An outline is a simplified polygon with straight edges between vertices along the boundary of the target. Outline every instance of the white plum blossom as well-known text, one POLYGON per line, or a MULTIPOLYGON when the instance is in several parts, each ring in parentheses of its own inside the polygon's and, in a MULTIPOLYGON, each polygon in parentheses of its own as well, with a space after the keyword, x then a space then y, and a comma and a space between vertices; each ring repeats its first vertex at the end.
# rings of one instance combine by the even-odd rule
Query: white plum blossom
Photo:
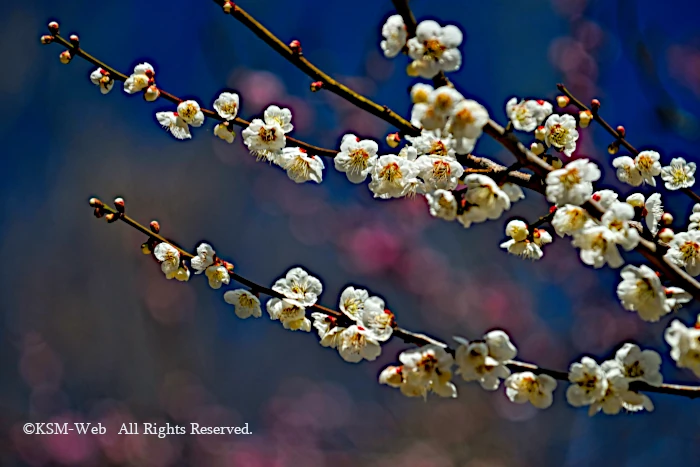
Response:
MULTIPOLYGON (((429 92, 425 101, 416 103, 412 109, 411 121, 418 126, 428 131, 438 130, 442 130, 445 126, 456 105, 464 100, 464 96, 451 86, 441 86, 429 92)), ((415 98, 424 98, 423 94, 427 92, 427 88, 420 88, 414 93, 415 98)))
POLYGON ((616 352, 615 360, 619 365, 622 371, 623 376, 630 382, 635 381, 642 381, 652 386, 659 387, 662 385, 663 379, 660 372, 661 358, 659 354, 652 350, 641 350, 636 344, 626 343, 616 352))
POLYGON ((545 409, 552 405, 553 399, 552 393, 557 385, 556 380, 550 376, 545 374, 537 375, 531 372, 527 371, 513 374, 506 379, 504 384, 506 388, 506 395, 513 403, 523 404, 529 402, 536 408, 545 409))
POLYGON ((456 138, 460 138, 475 139, 481 136, 483 128, 489 120, 489 116, 487 110, 480 104, 474 100, 466 99, 457 103, 452 109, 449 120, 448 129, 451 134, 456 138))
POLYGON ((479 174, 470 174, 465 177, 464 184, 468 187, 463 199, 471 206, 462 214, 458 216, 458 220, 464 227, 468 227, 473 223, 483 222, 487 219, 496 219, 500 217, 504 211, 510 209, 511 204, 509 196, 502 190, 498 186, 494 180, 487 176, 479 174))
POLYGON ((289 303, 296 303, 303 307, 311 306, 317 302, 319 296, 322 292, 322 284, 317 278, 310 275, 303 268, 296 267, 289 270, 284 278, 278 279, 272 287, 273 290, 283 295, 289 303))
MULTIPOLYGON (((403 372, 403 366, 388 366, 381 372, 378 379, 380 384, 384 384, 396 388, 400 388, 404 385, 403 372)), ((409 396, 413 396, 412 391, 409 391, 409 396)))
POLYGON ((176 272, 174 278, 179 281, 184 282, 188 281, 190 277, 190 271, 183 265, 181 265, 176 272))
POLYGON ((414 162, 395 155, 385 155, 378 158, 372 172, 372 180, 369 184, 369 189, 374 193, 374 197, 384 199, 404 197, 411 192, 412 184, 416 179, 419 171, 414 162))
POLYGON ((510 182, 506 182, 501 186, 501 190, 506 193, 511 202, 514 203, 520 200, 525 198, 524 192, 521 187, 515 184, 510 182))
POLYGON ((442 397, 457 397, 457 390, 455 385, 450 381, 452 376, 451 368, 454 363, 453 357, 441 347, 432 344, 402 352, 399 356, 399 360, 403 363, 401 372, 403 381, 401 385, 402 393, 408 396, 419 396, 426 397, 429 392, 435 393, 442 397))
POLYGON ((325 166, 322 160, 319 156, 315 156, 309 155, 305 149, 295 147, 293 148, 284 148, 278 157, 277 162, 287 173, 288 177, 296 183, 303 183, 309 181, 320 183, 323 178, 323 170, 325 166))
POLYGON ((311 315, 313 319, 313 325, 317 330, 320 339, 320 344, 324 347, 337 348, 338 340, 340 333, 347 328, 337 325, 337 318, 318 312, 313 312, 311 315))
POLYGON ((305 315, 305 307, 301 305, 295 300, 272 298, 266 304, 268 313, 271 319, 281 321, 284 328, 295 331, 298 330, 310 332, 311 328, 311 322, 305 315))
POLYGON ((661 177, 665 184, 666 189, 671 190, 678 190, 684 188, 689 188, 693 186, 695 181, 694 175, 696 168, 696 164, 692 162, 687 163, 685 159, 681 157, 673 158, 669 166, 666 166, 661 169, 661 177))
POLYGON ((678 266, 684 267, 689 274, 693 276, 700 276, 700 231, 696 230, 690 230, 692 231, 677 233, 670 242, 669 248, 665 255, 668 260, 678 266))
POLYGON ((657 234, 659 230, 659 223, 664 212, 660 193, 654 193, 645 200, 644 196, 640 193, 635 193, 627 197, 626 202, 635 208, 640 209, 642 218, 644 218, 646 226, 653 235, 657 234))
POLYGON ((434 90, 433 86, 423 83, 417 83, 412 86, 410 92, 411 100, 414 104, 427 103, 431 94, 434 90))
POLYGON ((339 307, 342 312, 352 320, 357 321, 362 314, 365 308, 365 303, 370 297, 366 289, 357 289, 349 285, 342 293, 340 297, 339 307))
POLYGON ((353 325, 343 330, 337 335, 336 344, 340 356, 347 362, 356 363, 363 360, 374 361, 381 353, 380 343, 375 340, 373 335, 366 329, 358 325, 353 325))
POLYGON ((244 319, 251 317, 258 318, 262 316, 261 305, 259 298, 248 290, 240 289, 226 291, 223 295, 225 302, 234 306, 234 312, 239 318, 244 319))
POLYGON ((593 221, 589 221, 588 225, 584 227, 582 231, 575 235, 572 244, 581 249, 580 253, 580 257, 583 263, 597 268, 603 267, 606 263, 612 268, 617 268, 623 265, 624 261, 620 254, 616 243, 617 235, 605 226, 597 225, 593 221))
POLYGON ((634 412, 642 410, 653 411, 654 407, 650 399, 645 395, 629 390, 629 383, 626 377, 622 374, 622 370, 617 362, 613 361, 606 361, 601 366, 604 370, 606 374, 607 386, 605 393, 590 405, 588 413, 590 417, 601 411, 608 415, 616 415, 624 408, 629 411, 634 412))
POLYGON ((622 281, 617 285, 617 295, 625 309, 637 312, 642 319, 649 322, 655 322, 673 310, 666 298, 665 291, 658 276, 652 269, 645 265, 638 266, 628 265, 621 270, 622 281))
POLYGON ((238 113, 240 101, 238 94, 227 92, 222 92, 214 102, 213 106, 219 116, 227 120, 234 120, 238 113))
POLYGON ((614 204, 618 201, 619 195, 615 192, 608 189, 604 189, 594 192, 591 198, 595 201, 598 202, 603 209, 608 209, 614 204))
POLYGON ((638 245, 640 238, 639 233, 636 228, 632 227, 629 222, 634 219, 634 209, 630 204, 623 202, 614 202, 601 218, 601 225, 605 226, 614 234, 615 242, 621 246, 627 251, 634 249, 638 245))
POLYGON ((426 20, 418 24, 415 37, 408 40, 408 54, 414 60, 409 66, 408 71, 410 75, 415 75, 425 78, 432 78, 441 71, 449 72, 458 70, 461 65, 461 54, 457 47, 462 43, 463 37, 462 33, 456 26, 450 25, 442 27, 436 22, 431 20, 426 20))
POLYGON ((101 94, 106 94, 110 92, 114 85, 114 81, 103 68, 99 68, 90 73, 90 79, 93 84, 100 87, 101 94))
POLYGON ((566 156, 570 156, 576 148, 576 142, 579 136, 576 126, 576 122, 575 118, 568 114, 560 115, 555 114, 549 116, 545 123, 545 142, 548 147, 553 147, 557 150, 564 153, 566 156))
MULTIPOLYGON (((453 140, 448 138, 443 138, 437 135, 436 132, 423 130, 420 136, 414 137, 407 136, 407 139, 411 142, 411 146, 406 146, 406 148, 414 148, 416 155, 430 155, 438 157, 442 157, 451 159, 455 159, 455 152, 452 146, 453 140)), ((410 158, 408 154, 408 149, 407 150, 406 158, 410 158)))
POLYGON ((619 156, 614 159, 612 163, 613 167, 616 168, 616 177, 622 182, 635 187, 639 186, 643 183, 644 179, 642 175, 635 165, 635 161, 629 156, 619 156))
POLYGON ((460 344, 456 351, 455 362, 458 368, 457 372, 466 381, 478 381, 484 389, 492 391, 499 387, 501 379, 505 379, 511 374, 506 365, 508 361, 513 359, 517 354, 517 350, 510 340, 509 336, 503 330, 494 330, 485 335, 483 341, 470 342, 465 339, 458 337, 453 338, 460 344))
POLYGON ((202 125, 204 121, 204 115, 198 103, 193 100, 185 100, 187 101, 180 102, 177 107, 177 115, 187 124, 194 127, 198 127, 202 125))
POLYGON ((584 158, 573 161, 564 166, 563 168, 551 171, 546 177, 546 193, 548 201, 555 203, 560 206, 566 204, 581 205, 591 197, 593 189, 592 182, 597 181, 600 177, 601 173, 596 164, 584 158))
POLYGON ((489 355, 488 347, 486 343, 482 342, 471 342, 463 341, 457 349, 455 357, 455 362, 457 366, 456 373, 462 376, 465 381, 478 381, 483 389, 491 391, 498 389, 501 380, 510 376, 510 371, 505 365, 489 355))
POLYGON ((575 235, 581 231, 590 217, 585 209, 579 206, 575 206, 570 204, 565 205, 557 208, 551 223, 554 228, 556 233, 561 237, 568 235, 575 235))
POLYGON ((569 371, 569 380, 572 384, 568 388, 566 394, 567 401, 574 407, 578 407, 590 405, 604 396, 608 388, 608 381, 605 373, 595 360, 589 357, 583 357, 580 363, 576 362, 571 365, 569 371))
POLYGON ((666 341, 671 347, 671 357, 679 368, 688 368, 698 377, 700 377, 700 315, 697 323, 694 328, 689 328, 679 321, 675 319, 665 332, 664 336, 666 341))
POLYGON ((376 142, 369 140, 361 140, 353 134, 346 134, 342 139, 340 147, 340 151, 333 159, 336 170, 346 173, 348 179, 353 183, 360 183, 364 181, 373 168, 377 160, 377 156, 378 146, 376 142))
POLYGON ((149 63, 145 62, 140 64, 139 64, 134 68, 134 72, 124 81, 124 91, 129 94, 139 92, 146 88, 152 83, 148 82, 154 77, 155 70, 149 63))
POLYGON ((215 256, 215 252, 210 245, 206 243, 203 243, 198 246, 196 250, 197 254, 190 262, 196 274, 200 274, 204 272, 207 268, 213 264, 215 256))
POLYGON ((382 27, 382 35, 384 39, 381 41, 380 45, 385 57, 392 58, 399 54, 406 44, 407 40, 407 32, 402 16, 397 14, 389 17, 382 27))
POLYGON ((223 284, 229 284, 230 280, 230 276, 228 271, 226 267, 222 265, 218 264, 214 264, 205 269, 205 274, 208 279, 208 282, 211 288, 215 289, 219 289, 223 284))
POLYGON ((451 191, 443 190, 437 190, 431 193, 427 193, 425 196, 428 201, 430 214, 434 217, 443 219, 449 221, 455 220, 457 215, 457 202, 455 197, 451 191))
POLYGON ((424 155, 417 158, 415 162, 415 168, 419 171, 419 175, 425 183, 427 189, 434 190, 440 189, 445 190, 451 190, 457 187, 460 178, 464 172, 463 166, 454 159, 447 157, 424 155))
POLYGON ((365 300, 364 305, 358 320, 358 325, 366 329, 367 333, 375 340, 379 342, 385 342, 390 338, 393 332, 393 327, 395 323, 393 313, 386 308, 384 300, 378 297, 374 296, 365 300))
POLYGON ((525 259, 538 260, 542 258, 543 254, 541 246, 552 242, 552 237, 545 229, 534 229, 531 236, 527 226, 523 221, 510 221, 506 228, 506 235, 511 237, 511 240, 501 243, 500 247, 507 250, 511 254, 525 258, 525 259))
POLYGON ((293 130, 293 126, 291 123, 292 115, 290 110, 286 108, 281 108, 275 105, 270 105, 264 112, 264 120, 267 125, 277 123, 285 134, 293 130))
POLYGON ((518 100, 515 96, 506 103, 506 112, 515 129, 521 131, 529 132, 533 131, 552 113, 553 109, 551 103, 541 100, 518 100))
POLYGON ((180 254, 178 250, 168 243, 162 242, 155 247, 153 253, 157 260, 160 261, 162 271, 166 276, 167 279, 175 278, 180 264, 180 254))
POLYGON ((191 135, 188 124, 175 112, 156 112, 156 117, 161 126, 166 129, 178 140, 190 139, 191 135))
POLYGON ((230 144, 234 141, 235 137, 235 133, 226 125, 222 123, 220 123, 214 126, 214 132, 215 136, 216 136, 230 144))
POLYGON ((242 131, 244 142, 251 152, 255 152, 266 151, 272 153, 276 153, 285 147, 286 143, 285 133, 279 123, 276 121, 267 122, 260 119, 253 119, 247 128, 242 131))
POLYGON ((653 187, 657 186, 654 177, 661 174, 661 165, 659 161, 660 157, 659 153, 655 151, 647 150, 646 151, 642 151, 634 158, 635 167, 638 171, 645 182, 653 187))

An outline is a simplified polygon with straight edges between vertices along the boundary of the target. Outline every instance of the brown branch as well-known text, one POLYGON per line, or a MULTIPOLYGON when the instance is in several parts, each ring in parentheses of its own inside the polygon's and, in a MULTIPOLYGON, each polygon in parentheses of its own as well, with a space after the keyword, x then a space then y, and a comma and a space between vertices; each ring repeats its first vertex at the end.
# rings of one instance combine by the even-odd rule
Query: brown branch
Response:
MULTIPOLYGON (((182 256, 192 259, 195 255, 182 248, 158 233, 152 231, 125 214, 124 209, 118 210, 111 207, 96 198, 90 199, 90 205, 97 208, 102 214, 107 213, 113 216, 113 220, 119 220, 149 237, 170 245, 177 249, 182 256)), ((634 382, 630 384, 630 389, 637 391, 661 393, 686 397, 693 399, 700 397, 700 387, 671 384, 664 384, 660 387, 654 387, 642 382, 634 382)), ((419 333, 412 332, 396 325, 391 335, 416 346, 435 345, 444 348, 453 355, 457 351, 444 342, 419 333)), ((530 371, 537 374, 546 374, 563 381, 568 381, 568 373, 539 367, 530 363, 515 361, 508 361, 508 367, 514 372, 530 371)), ((261 294, 281 299, 286 297, 272 289, 259 284, 234 272, 228 273, 232 279, 244 285, 261 294)), ((350 325, 354 322, 341 312, 315 304, 305 308, 338 318, 340 325, 350 325)))
MULTIPOLYGON (((61 45, 71 52, 73 56, 77 56, 82 58, 88 62, 107 71, 114 80, 124 82, 128 76, 94 57, 86 52, 82 47, 78 47, 58 34, 53 34, 53 42, 61 45)), ((293 146, 297 146, 306 150, 311 154, 327 157, 334 157, 338 151, 315 146, 291 137, 286 136, 287 141, 293 146)), ((167 92, 163 89, 159 87, 160 97, 177 105, 184 100, 175 95, 167 92)), ((223 122, 228 121, 217 114, 217 112, 201 107, 202 112, 209 118, 223 122)), ((231 121, 237 125, 244 128, 248 126, 250 122, 238 117, 231 121)))
MULTIPOLYGON (((421 130, 415 127, 408 121, 384 105, 378 104, 349 88, 331 77, 305 58, 300 47, 293 50, 240 7, 234 4, 229 11, 232 16, 249 29, 282 56, 316 82, 320 81, 323 88, 341 97, 361 109, 374 115, 396 127, 404 134, 412 136, 420 136, 421 130)), ((227 0, 214 0, 218 5, 223 7, 227 0)))
MULTIPOLYGON (((560 83, 556 86, 561 92, 569 98, 570 103, 582 111, 589 111, 592 115, 594 120, 600 125, 623 146, 627 149, 634 155, 637 155, 641 152, 629 142, 625 137, 626 136, 615 129, 601 116, 597 107, 590 108, 584 104, 569 91, 564 84, 560 83)), ((700 196, 689 188, 684 188, 679 191, 681 191, 692 199, 696 203, 700 202, 700 196)))

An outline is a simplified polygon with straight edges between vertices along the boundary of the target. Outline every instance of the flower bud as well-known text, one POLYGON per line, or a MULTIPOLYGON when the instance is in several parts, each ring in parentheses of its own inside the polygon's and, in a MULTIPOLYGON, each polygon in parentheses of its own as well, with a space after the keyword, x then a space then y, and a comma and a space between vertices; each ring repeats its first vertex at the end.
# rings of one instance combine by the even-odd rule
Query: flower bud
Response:
POLYGON ((229 1, 226 1, 223 6, 223 11, 227 14, 229 14, 234 6, 233 2, 229 1))
POLYGON ((661 223, 664 225, 670 225, 673 221, 673 217, 671 213, 667 212, 665 212, 661 217, 661 223))
POLYGON ((108 223, 112 223, 117 221, 120 218, 114 213, 109 213, 105 215, 105 219, 106 219, 108 223))
POLYGON ((52 35, 57 35, 59 32, 59 24, 55 21, 53 21, 48 24, 48 28, 52 35))
POLYGON ((620 145, 618 141, 615 141, 609 145, 607 149, 609 154, 613 155, 617 153, 619 151, 620 145))
POLYGON ((534 134, 536 139, 543 141, 545 138, 546 130, 544 126, 538 126, 534 134))
POLYGON ((152 102, 156 100, 160 96, 160 92, 158 88, 154 85, 151 85, 145 90, 144 95, 144 99, 149 102, 152 102))
POLYGON ((117 210, 118 211, 122 213, 125 211, 125 202, 123 198, 119 197, 114 199, 114 204, 117 210))
POLYGON ((53 42, 54 40, 54 36, 50 35, 42 35, 40 39, 42 44, 49 44, 53 42))
POLYGON ((386 144, 392 148, 395 148, 400 144, 401 138, 398 132, 394 133, 391 133, 386 136, 386 144))
POLYGON ((579 114, 579 124, 581 128, 585 128, 588 127, 593 117, 591 112, 588 110, 584 110, 586 111, 581 111, 579 114))
POLYGON ((289 44, 290 49, 296 54, 300 54, 302 53, 302 49, 301 44, 299 40, 292 40, 289 44))
POLYGON ((316 82, 312 82, 310 86, 310 90, 313 92, 317 92, 319 90, 323 87, 323 82, 321 81, 314 81, 316 82))
POLYGON ((544 145, 542 143, 538 142, 533 142, 530 147, 530 149, 535 155, 539 155, 543 153, 544 153, 545 149, 544 145))
POLYGON ((160 229, 160 226, 158 221, 154 220, 152 220, 149 225, 150 230, 155 233, 159 233, 160 229))
POLYGON ((141 244, 141 249, 142 253, 147 255, 152 253, 150 246, 148 242, 141 244))
POLYGON ((70 36, 69 39, 74 46, 77 47, 79 46, 79 41, 80 43, 79 36, 75 34, 74 34, 70 36))
POLYGON ((64 50, 59 56, 61 63, 66 64, 70 63, 71 59, 72 61, 72 56, 68 50, 64 50))
POLYGON ((659 238, 662 242, 669 243, 674 237, 675 236, 673 231, 669 228, 663 228, 659 233, 659 238))
POLYGON ((103 203, 98 198, 92 197, 94 198, 90 198, 89 203, 90 206, 93 207, 102 207, 103 205, 103 203))
POLYGON ((554 158, 550 164, 554 169, 561 169, 563 166, 563 162, 558 158, 554 158))
POLYGON ((591 110, 595 112, 596 111, 600 108, 601 104, 599 100, 597 99, 592 99, 591 102, 591 110))
POLYGON ((617 126, 616 130, 620 138, 624 138, 626 134, 626 131, 624 126, 620 125, 618 126, 617 126))
POLYGON ((557 104, 559 107, 563 108, 569 105, 570 100, 568 96, 562 95, 561 95, 556 98, 557 104))
POLYGON ((419 73, 418 74, 417 64, 416 66, 417 61, 413 61, 407 66, 406 71, 407 75, 412 77, 416 77, 419 73))
POLYGON ((104 216, 104 212, 102 208, 100 207, 96 207, 94 210, 94 216, 97 218, 101 218, 104 216))

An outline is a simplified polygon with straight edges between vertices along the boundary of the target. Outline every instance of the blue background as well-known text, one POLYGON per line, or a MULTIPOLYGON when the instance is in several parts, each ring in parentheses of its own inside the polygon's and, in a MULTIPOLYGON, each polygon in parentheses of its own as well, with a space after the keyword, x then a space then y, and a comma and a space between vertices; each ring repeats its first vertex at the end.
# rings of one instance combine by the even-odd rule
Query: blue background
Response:
MULTIPOLYGON (((302 265, 324 281, 323 305, 334 307, 345 284, 362 285, 384 298, 402 326, 445 338, 456 334, 476 339, 495 326, 509 331, 523 360, 562 370, 583 354, 607 359, 623 341, 632 340, 662 353, 666 381, 696 383, 692 373, 675 369, 661 335, 672 317, 649 325, 621 308, 614 295, 619 273, 583 267, 568 240, 556 238, 539 263, 525 262, 498 250, 506 218, 468 229, 429 218, 424 200, 375 201, 366 186, 351 184, 327 162, 322 185, 294 185, 279 168, 255 162, 238 140, 231 146, 213 137, 210 120, 187 142, 177 142, 158 126, 153 113, 174 107, 162 99, 152 104, 123 93, 119 84, 105 97, 87 79, 93 67, 78 58, 66 67, 57 61, 61 47, 38 44, 48 20, 59 19, 63 36, 78 32, 83 48, 126 74, 144 59, 155 65, 157 84, 177 96, 195 98, 208 108, 221 90, 232 89, 241 94, 241 117, 251 119, 273 102, 293 109, 296 138, 333 148, 348 131, 381 141, 392 128, 325 92, 309 93, 310 80, 211 2, 169 1, 147 2, 33 1, 2 5, 0 55, 5 66, 0 76, 2 156, 0 322, 0 464, 5 465, 166 465, 317 466, 330 465, 482 466, 693 465, 700 455, 700 402, 654 394, 655 413, 587 417, 586 411, 568 406, 560 383, 553 407, 545 411, 509 403, 502 391, 487 393, 474 384, 459 384, 458 400, 410 400, 376 381, 378 373, 407 346, 391 341, 377 362, 350 365, 317 344, 316 337, 286 331, 266 319, 241 321, 201 277, 184 284, 165 281, 156 264, 138 250, 143 237, 122 224, 108 225, 92 218, 87 198, 124 196, 129 214, 145 223, 158 218, 165 235, 191 249, 205 239, 244 276, 269 285, 294 265, 302 265), (121 421, 250 425, 253 437, 118 436, 115 432, 121 421), (20 426, 28 421, 103 421, 112 436, 26 436, 20 426)), ((554 99, 557 81, 567 82, 584 101, 597 96, 610 123, 624 124, 633 145, 661 150, 663 162, 678 154, 696 161, 700 86, 700 43, 695 2, 545 0, 473 2, 412 1, 416 17, 459 25, 465 33, 462 70, 450 76, 461 91, 485 104, 496 121, 504 122, 503 105, 512 95, 554 99)), ((404 115, 410 111, 405 57, 384 60, 379 49, 381 23, 393 11, 390 1, 326 2, 269 0, 239 3, 283 40, 300 39, 307 57, 333 76, 404 115)), ((606 177, 602 186, 618 187, 605 149, 610 138, 598 128, 584 129, 577 154, 598 160, 606 177)), ((539 194, 530 193, 507 214, 534 220, 549 209, 539 194)), ((690 211, 686 199, 675 193, 663 199, 681 225, 690 211)), ((513 158, 484 137, 474 152, 510 164, 513 158)), ((699 307, 692 303, 675 316, 690 325, 699 307)))

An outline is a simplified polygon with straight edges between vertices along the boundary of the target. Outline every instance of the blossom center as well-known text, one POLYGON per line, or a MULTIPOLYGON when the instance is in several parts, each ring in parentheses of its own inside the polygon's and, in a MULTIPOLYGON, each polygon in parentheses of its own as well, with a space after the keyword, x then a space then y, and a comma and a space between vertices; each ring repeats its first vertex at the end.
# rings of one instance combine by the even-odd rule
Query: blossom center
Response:
POLYGON ((571 168, 564 173, 564 174, 560 176, 560 181, 566 189, 572 189, 573 187, 581 182, 582 178, 578 169, 576 168, 571 168))
POLYGON ((348 155, 350 159, 350 171, 355 172, 361 172, 367 168, 368 164, 369 155, 367 151, 361 148, 350 151, 348 155))
POLYGON ((269 128, 264 127, 266 126, 261 126, 260 131, 259 129, 258 135, 261 140, 262 141, 268 143, 274 141, 276 138, 276 129, 275 127, 269 128))
POLYGON ((455 116, 456 120, 462 124, 466 125, 475 124, 475 118, 470 110, 466 108, 462 108, 455 116))
POLYGON ((700 244, 695 242, 689 241, 682 245, 679 249, 682 255, 683 260, 686 262, 694 261, 700 257, 700 244))
POLYGON ((392 162, 384 167, 380 172, 380 178, 390 183, 394 183, 403 178, 403 173, 402 175, 401 169, 398 163, 392 162))
POLYGON ((551 127, 549 134, 549 137, 551 144, 558 148, 564 147, 569 133, 569 130, 565 128, 560 124, 556 124, 551 127))
POLYGON ((650 156, 646 155, 640 155, 635 162, 639 170, 647 172, 651 170, 653 166, 654 162, 650 156))
POLYGON ((424 41, 425 55, 433 59, 437 59, 441 58, 447 47, 442 44, 438 39, 433 39, 435 38, 424 41))
POLYGON ((241 307, 246 308, 252 308, 255 306, 255 302, 253 298, 247 294, 241 294, 239 298, 239 303, 241 307))
POLYGON ((194 104, 190 103, 188 103, 179 113, 182 118, 187 121, 192 121, 195 117, 198 111, 198 110, 194 104))
POLYGON ((671 175, 672 177, 673 183, 678 185, 683 184, 688 181, 688 177, 683 167, 673 167, 671 171, 671 175))

